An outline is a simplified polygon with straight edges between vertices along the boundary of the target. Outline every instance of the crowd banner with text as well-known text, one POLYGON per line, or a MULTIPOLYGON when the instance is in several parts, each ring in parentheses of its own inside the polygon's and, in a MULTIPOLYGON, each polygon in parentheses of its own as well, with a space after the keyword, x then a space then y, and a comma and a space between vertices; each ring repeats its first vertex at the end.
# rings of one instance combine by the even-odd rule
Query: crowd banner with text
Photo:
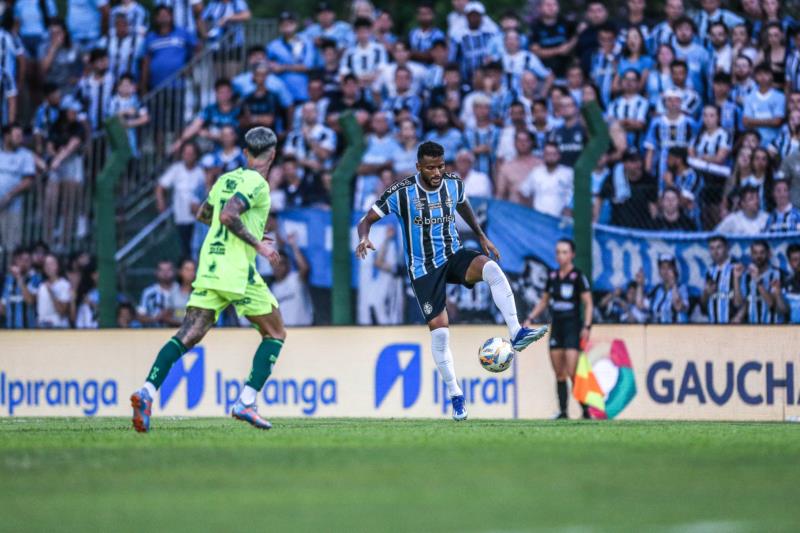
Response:
MULTIPOLYGON (((593 358, 621 342, 629 355, 637 393, 617 418, 632 419, 782 420, 800 414, 800 328, 776 327, 766 336, 751 326, 598 326, 593 329, 593 358)), ((406 418, 449 418, 450 402, 431 355, 429 333, 421 326, 393 327, 324 327, 291 329, 275 371, 258 398, 263 414, 273 417, 296 416, 406 418)), ((129 394, 141 385, 153 358, 165 339, 165 330, 133 330, 0 332, 0 416, 129 416, 129 394)), ((555 382, 547 354, 547 338, 518 354, 510 370, 496 375, 485 371, 478 362, 477 349, 487 338, 503 334, 502 326, 454 326, 451 337, 456 368, 473 418, 544 419, 556 413, 555 382)), ((216 329, 172 368, 154 405, 156 416, 226 416, 242 388, 258 339, 250 329, 216 329)), ((597 371, 600 387, 613 386, 617 377, 597 371)), ((579 414, 578 405, 572 402, 571 415, 579 414)))
MULTIPOLYGON (((692 294, 697 295, 702 291, 706 269, 711 262, 707 242, 712 233, 703 232, 689 233, 642 231, 596 224, 594 228, 593 251, 593 288, 602 291, 612 290, 633 280, 638 270, 642 269, 649 284, 658 284, 657 257, 663 253, 673 254, 678 261, 681 282, 687 284, 692 294)), ((534 261, 550 267, 555 267, 554 247, 559 238, 572 236, 572 219, 551 217, 520 205, 498 200, 476 199, 471 201, 488 234, 500 251, 504 270, 516 276, 522 276, 534 261)), ((285 234, 294 233, 311 266, 310 283, 318 287, 330 287, 332 237, 329 211, 309 208, 284 211, 279 217, 280 228, 285 234)), ((788 271, 785 249, 791 243, 800 243, 800 232, 768 235, 767 239, 773 250, 773 264, 788 271)), ((747 256, 752 237, 730 237, 731 256, 739 258, 747 256)), ((355 226, 361 214, 353 215, 352 250, 357 243, 355 226)), ((359 265, 354 256, 353 287, 357 286, 359 265)), ((379 225, 395 223, 393 217, 386 217, 379 225)))

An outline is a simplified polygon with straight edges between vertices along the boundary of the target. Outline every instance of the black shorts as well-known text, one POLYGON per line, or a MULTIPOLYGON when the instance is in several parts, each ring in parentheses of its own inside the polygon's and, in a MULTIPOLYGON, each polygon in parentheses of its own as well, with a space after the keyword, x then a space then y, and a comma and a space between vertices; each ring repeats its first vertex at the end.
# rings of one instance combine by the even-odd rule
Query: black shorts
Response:
POLYGON ((581 320, 577 317, 568 317, 562 318, 554 317, 552 322, 549 345, 551 349, 580 349, 580 334, 582 327, 581 320))
POLYGON ((484 254, 479 252, 462 248, 449 258, 446 263, 425 275, 411 281, 412 286, 419 306, 422 311, 425 321, 428 322, 437 316, 445 309, 446 301, 446 284, 459 284, 470 288, 475 285, 466 282, 467 271, 474 258, 484 254))

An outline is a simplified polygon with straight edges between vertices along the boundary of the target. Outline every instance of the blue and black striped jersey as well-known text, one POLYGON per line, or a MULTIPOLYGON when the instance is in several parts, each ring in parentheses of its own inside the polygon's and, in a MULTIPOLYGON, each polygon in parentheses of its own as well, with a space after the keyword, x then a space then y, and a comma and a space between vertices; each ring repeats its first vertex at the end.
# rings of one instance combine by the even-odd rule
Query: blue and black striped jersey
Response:
POLYGON ((456 206, 466 201, 464 182, 457 176, 452 174, 445 174, 440 187, 434 191, 426 190, 420 183, 419 173, 394 184, 385 191, 371 209, 380 217, 393 213, 400 219, 405 247, 408 270, 412 279, 420 278, 446 263, 462 246, 456 227, 456 206))

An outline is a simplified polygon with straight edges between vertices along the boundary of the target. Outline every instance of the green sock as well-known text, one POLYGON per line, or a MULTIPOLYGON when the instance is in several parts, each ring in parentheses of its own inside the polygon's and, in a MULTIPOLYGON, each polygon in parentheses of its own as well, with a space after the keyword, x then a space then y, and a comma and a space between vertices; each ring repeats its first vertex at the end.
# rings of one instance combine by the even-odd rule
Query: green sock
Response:
POLYGON ((181 358, 187 351, 186 347, 177 337, 172 337, 160 350, 147 378, 147 381, 153 384, 157 390, 161 386, 173 364, 181 358))
POLYGON ((254 356, 252 368, 246 384, 257 391, 261 390, 269 376, 281 350, 284 341, 272 338, 264 338, 260 344, 254 356))

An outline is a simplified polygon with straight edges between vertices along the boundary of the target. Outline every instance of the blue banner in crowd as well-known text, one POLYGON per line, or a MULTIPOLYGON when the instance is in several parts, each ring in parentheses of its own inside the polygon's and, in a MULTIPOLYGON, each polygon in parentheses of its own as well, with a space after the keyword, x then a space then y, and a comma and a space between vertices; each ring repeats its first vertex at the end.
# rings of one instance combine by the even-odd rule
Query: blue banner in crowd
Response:
MULTIPOLYGON (((703 289, 705 273, 710 262, 707 242, 712 233, 688 233, 640 231, 603 225, 595 225, 593 249, 593 287, 597 290, 611 290, 630 282, 639 270, 643 270, 649 286, 658 283, 657 257, 668 252, 676 257, 679 265, 681 282, 687 284, 694 295, 703 289)), ((554 245, 559 238, 572 236, 572 219, 561 219, 540 213, 524 206, 498 200, 472 199, 471 202, 490 239, 494 242, 501 254, 501 265, 505 271, 514 274, 522 274, 530 260, 536 260, 551 267, 555 266, 554 245)), ((311 266, 310 283, 318 287, 330 287, 332 279, 331 259, 332 233, 330 212, 318 209, 299 209, 282 212, 279 216, 281 231, 285 234, 295 233, 311 266)), ((789 270, 785 255, 786 246, 791 243, 800 243, 800 232, 769 235, 767 240, 772 247, 772 263, 785 271, 789 270)), ((730 237, 731 257, 747 260, 749 244, 755 239, 750 237, 730 237)), ((351 249, 355 249, 357 238, 355 226, 361 215, 354 214, 351 249)), ((380 233, 382 225, 395 223, 395 217, 387 217, 375 226, 375 231, 380 233)), ((353 284, 357 284, 358 264, 354 257, 353 284)))

